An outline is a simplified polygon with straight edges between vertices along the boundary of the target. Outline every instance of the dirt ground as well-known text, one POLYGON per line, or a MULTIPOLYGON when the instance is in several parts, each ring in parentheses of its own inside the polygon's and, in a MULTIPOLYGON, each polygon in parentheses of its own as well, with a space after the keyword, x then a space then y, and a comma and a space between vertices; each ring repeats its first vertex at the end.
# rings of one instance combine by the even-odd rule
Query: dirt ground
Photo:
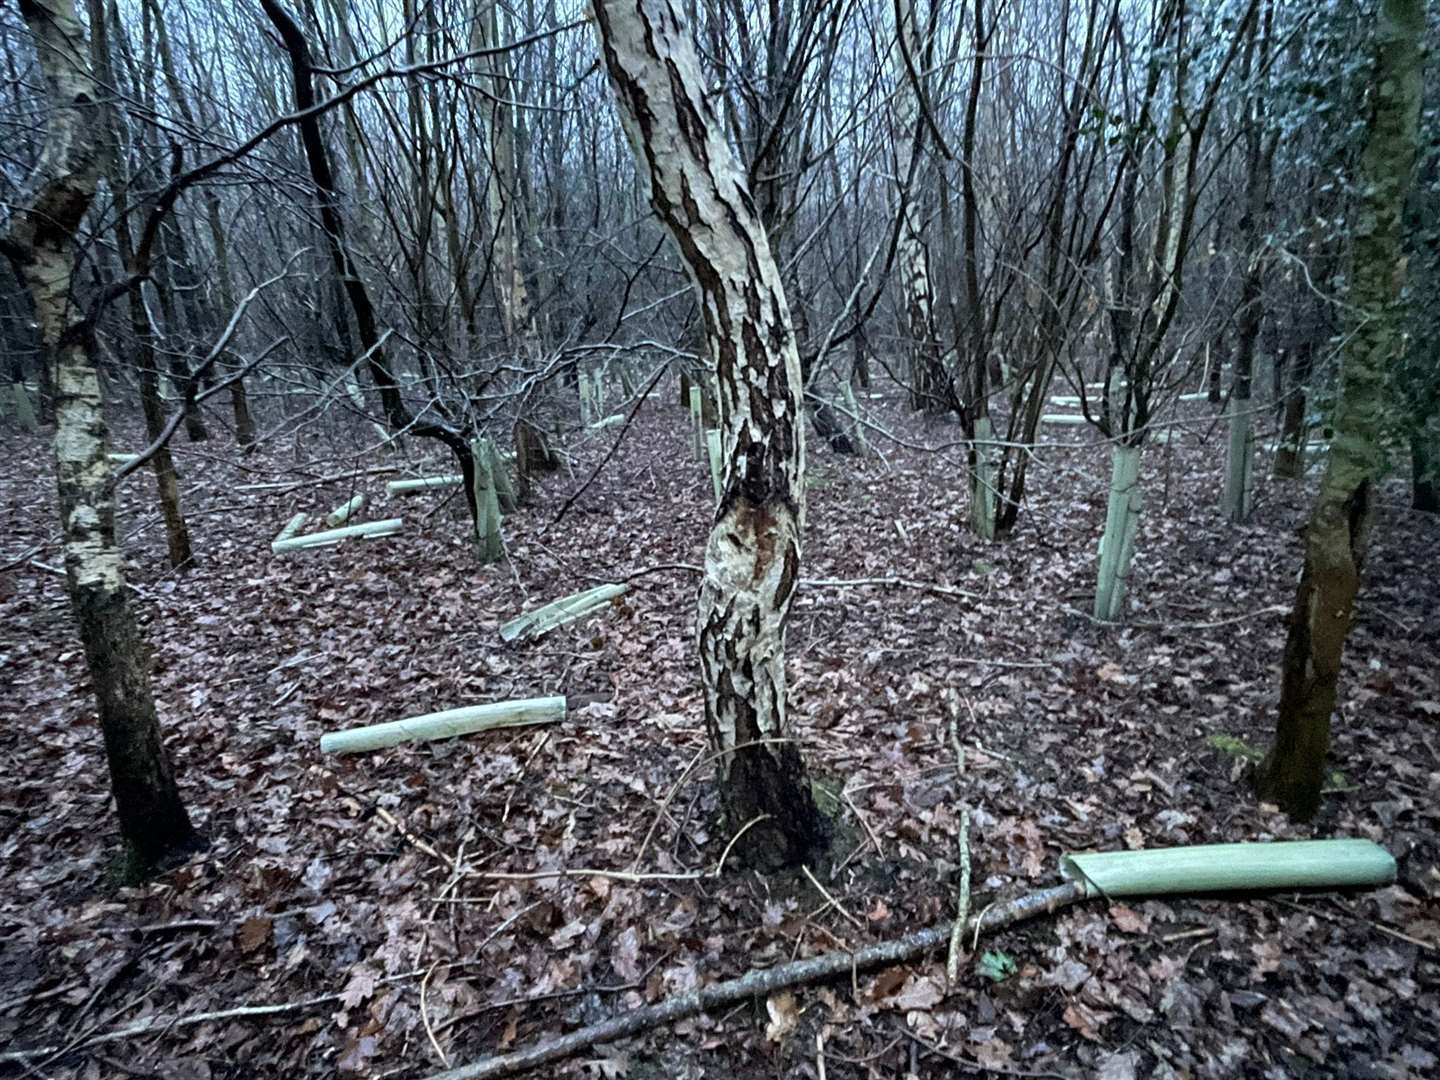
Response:
MULTIPOLYGON (((1147 501, 1124 625, 1097 625, 1088 615, 1109 458, 1074 428, 1040 458, 1016 536, 988 546, 965 531, 964 467, 953 427, 907 415, 897 395, 874 404, 881 458, 843 459, 811 439, 805 578, 902 578, 943 588, 807 584, 795 603, 787 649, 795 732, 836 813, 833 848, 805 874, 714 873, 726 841, 707 767, 681 779, 705 746, 692 630, 696 575, 711 505, 709 472, 694 458, 684 412, 652 399, 607 468, 557 525, 551 521, 608 449, 616 428, 571 439, 567 466, 504 524, 508 561, 480 566, 454 491, 387 499, 385 480, 450 468, 419 446, 356 457, 359 437, 312 429, 241 459, 226 437, 176 450, 199 566, 170 573, 148 472, 122 488, 120 530, 153 663, 155 691, 184 794, 210 850, 143 887, 120 887, 113 873, 118 842, 85 667, 62 589, 54 498, 48 444, 0 429, 1 565, 0 610, 0 1075, 55 1077, 421 1077, 765 965, 899 936, 953 915, 960 807, 969 808, 976 906, 1055 883, 1062 852, 1317 836, 1371 837, 1399 859, 1398 884, 1368 893, 1086 904, 981 941, 948 987, 944 956, 745 1004, 587 1052, 535 1075, 615 1077, 1262 1076, 1426 1077, 1440 1072, 1440 520, 1411 512, 1398 479, 1386 489, 1344 676, 1326 810, 1313 826, 1295 827, 1248 794, 1242 750, 1267 745, 1302 521, 1315 485, 1271 481, 1262 455, 1253 523, 1231 527, 1216 515, 1225 439, 1202 402, 1179 443, 1146 449, 1147 501), (558 693, 571 700, 567 722, 339 758, 319 753, 321 732, 467 704, 558 693), (405 517, 400 536, 274 558, 267 543, 295 510, 321 515, 356 491, 370 497, 364 518, 405 517), (497 627, 520 612, 597 582, 629 579, 633 590, 604 612, 521 647, 502 646, 497 627), (947 702, 958 701, 966 770, 958 779, 947 702)), ((119 423, 115 449, 136 449, 139 430, 119 423)))

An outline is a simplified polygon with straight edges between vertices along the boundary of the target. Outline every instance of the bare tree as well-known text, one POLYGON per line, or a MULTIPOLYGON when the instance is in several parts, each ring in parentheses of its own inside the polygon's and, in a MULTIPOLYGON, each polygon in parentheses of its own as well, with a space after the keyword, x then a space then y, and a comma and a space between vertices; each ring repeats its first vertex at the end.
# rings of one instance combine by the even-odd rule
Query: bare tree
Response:
POLYGON ((113 481, 107 460, 103 401, 88 322, 72 306, 71 285, 77 269, 75 243, 99 182, 103 121, 98 104, 104 92, 92 76, 86 30, 76 15, 73 0, 22 0, 20 9, 34 41, 45 84, 50 118, 44 151, 35 174, 33 195, 17 214, 3 247, 33 299, 43 343, 55 368, 57 406, 54 444, 67 582, 98 705, 114 796, 133 872, 142 873, 199 843, 179 794, 162 738, 150 685, 147 652, 131 612, 120 554, 115 542, 113 481))
POLYGON ((756 865, 774 866, 799 861, 815 845, 823 829, 787 719, 784 641, 786 620, 799 577, 804 501, 804 443, 800 361, 780 273, 740 169, 708 102, 693 42, 669 0, 599 0, 593 9, 605 60, 623 122, 649 187, 651 205, 676 242, 695 288, 718 381, 725 466, 724 489, 706 550, 698 623, 707 728, 720 757, 721 791, 733 829, 749 828, 745 847, 756 865))

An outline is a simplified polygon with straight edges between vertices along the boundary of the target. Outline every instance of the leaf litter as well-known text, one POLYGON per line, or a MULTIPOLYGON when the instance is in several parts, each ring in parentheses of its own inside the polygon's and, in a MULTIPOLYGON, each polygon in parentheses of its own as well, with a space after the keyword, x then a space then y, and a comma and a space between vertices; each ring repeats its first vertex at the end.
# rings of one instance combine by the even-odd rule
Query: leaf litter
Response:
MULTIPOLYGON (((1049 451, 1014 539, 988 547, 964 531, 963 459, 892 445, 862 463, 811 447, 805 578, 906 579, 953 592, 879 585, 802 587, 788 632, 792 719, 816 776, 837 791, 835 845, 809 868, 835 905, 798 873, 763 879, 733 864, 713 875, 728 840, 705 769, 678 783, 705 743, 693 639, 694 577, 710 515, 709 475, 691 459, 684 414, 650 404, 616 457, 558 526, 549 521, 609 446, 602 436, 572 444, 573 467, 505 522, 507 563, 476 564, 458 498, 385 498, 382 476, 296 488, 242 494, 236 485, 329 475, 343 435, 230 460, 212 445, 176 448, 199 566, 172 574, 145 473, 123 486, 118 518, 166 735, 186 801, 213 845, 204 855, 139 888, 114 883, 116 836, 86 672, 59 577, 28 563, 0 575, 0 670, 9 707, 0 808, 0 1054, 54 1048, 25 1063, 52 1077, 424 1076, 759 967, 897 936, 953 913, 960 801, 970 804, 975 904, 1049 883, 1062 851, 1347 834, 1374 838, 1399 857, 1400 882, 1372 894, 1095 903, 988 939, 947 986, 943 956, 830 986, 782 992, 726 1015, 702 1016, 579 1056, 546 1075, 630 1077, 951 1075, 960 1071, 1062 1076, 1433 1075, 1440 1050, 1440 752, 1440 602, 1433 573, 1440 523, 1406 510, 1398 487, 1386 497, 1347 659, 1333 760, 1342 777, 1316 824, 1299 828, 1248 796, 1237 746, 1265 747, 1309 488, 1260 479, 1254 523, 1236 528, 1217 521, 1215 439, 1147 449, 1146 468, 1165 496, 1146 506, 1126 625, 1098 626, 1086 614, 1106 484, 1103 449, 1049 451), (557 693, 570 697, 571 719, 542 735, 521 729, 338 759, 318 754, 321 732, 485 701, 557 693), (322 513, 357 490, 410 525, 400 536, 273 560, 267 541, 292 512, 322 513), (634 574, 632 593, 524 647, 501 647, 499 624, 560 595, 634 574), (957 790, 945 701, 960 695, 966 790, 957 790)), ((4 552, 58 565, 48 447, 5 430, 0 499, 10 526, 4 552)), ((877 415, 911 445, 945 434, 887 401, 877 415)))

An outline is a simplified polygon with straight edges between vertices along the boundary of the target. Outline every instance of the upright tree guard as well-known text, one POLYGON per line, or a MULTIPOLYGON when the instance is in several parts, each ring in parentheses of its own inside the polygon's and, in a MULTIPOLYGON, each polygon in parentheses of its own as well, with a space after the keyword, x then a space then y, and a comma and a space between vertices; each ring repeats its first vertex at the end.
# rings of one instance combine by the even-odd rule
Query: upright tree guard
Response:
POLYGON ((709 105, 692 41, 672 0, 596 0, 593 10, 621 118, 650 188, 651 204, 674 238, 696 287, 719 387, 724 464, 723 491, 707 546, 697 618, 708 735, 718 751, 722 795, 733 830, 752 824, 743 842, 752 863, 769 867, 799 861, 821 836, 822 827, 797 747, 788 740, 784 663, 784 626, 799 577, 804 455, 800 363, 782 282, 740 170, 709 105))
POLYGON ((55 450, 67 582, 97 701, 117 810, 134 871, 144 873, 170 854, 191 848, 198 840, 180 798, 160 732, 149 681, 146 651, 130 609, 114 529, 114 500, 106 454, 102 396, 97 371, 84 335, 71 326, 73 312, 69 297, 79 228, 95 194, 100 168, 102 90, 91 76, 86 31, 76 15, 74 0, 21 0, 20 9, 36 47, 49 105, 49 126, 32 199, 16 211, 15 225, 2 244, 34 301, 43 346, 54 365, 57 400, 55 450))
POLYGON ((1380 442, 1388 399, 1387 384, 1403 347, 1399 303, 1405 275, 1402 216, 1416 154, 1418 117, 1422 92, 1421 44, 1424 31, 1424 0, 1382 0, 1379 16, 1377 60, 1367 141, 1359 166, 1360 207, 1355 217, 1349 309, 1354 320, 1346 340, 1332 442, 1320 492, 1305 534, 1305 560, 1285 648, 1276 740, 1256 774, 1256 793, 1277 803, 1296 820, 1309 820, 1319 807, 1343 648, 1352 618, 1373 512, 1373 487, 1384 460, 1380 442))

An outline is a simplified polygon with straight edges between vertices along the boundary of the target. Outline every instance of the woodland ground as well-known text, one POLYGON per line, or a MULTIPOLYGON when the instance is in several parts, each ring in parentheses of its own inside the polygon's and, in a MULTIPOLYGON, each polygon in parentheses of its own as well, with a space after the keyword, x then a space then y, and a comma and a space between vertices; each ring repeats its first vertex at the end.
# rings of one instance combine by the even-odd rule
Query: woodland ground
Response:
MULTIPOLYGON (((1260 479, 1254 523, 1235 528, 1216 519, 1224 440, 1202 404, 1182 445, 1146 449, 1148 498, 1126 625, 1098 626, 1087 617, 1109 462, 1102 447, 1047 452, 1015 538, 987 547, 963 530, 963 470, 958 459, 876 439, 887 461, 841 459, 811 440, 806 578, 905 577, 974 593, 976 599, 877 586, 803 588, 788 633, 793 718, 815 774, 843 790, 833 850, 812 868, 847 913, 836 912, 802 874, 630 881, 600 876, 507 880, 483 875, 574 867, 676 874, 714 869, 725 842, 707 769, 680 786, 646 848, 660 805, 704 743, 692 627, 696 578, 682 569, 644 574, 616 607, 521 648, 500 645, 498 624, 548 599, 663 564, 697 564, 708 524, 710 477, 691 455, 684 413, 652 399, 609 467, 557 526, 547 525, 608 447, 615 429, 572 442, 573 469, 546 479, 534 503, 505 520, 509 562, 478 566, 455 497, 384 498, 384 474, 284 491, 237 492, 235 486, 417 462, 371 454, 356 464, 350 439, 308 433, 241 460, 226 440, 176 448, 199 565, 186 575, 168 573, 148 471, 124 485, 120 529, 154 663, 156 693, 184 794, 211 850, 144 887, 118 887, 112 872, 117 836, 84 665, 59 578, 27 562, 0 575, 0 1051, 67 1046, 0 1074, 83 1077, 420 1076, 455 1065, 758 966, 899 935, 952 914, 959 805, 971 807, 976 903, 1053 884, 1062 851, 1332 835, 1373 837, 1400 858, 1401 883, 1373 893, 1084 905, 983 941, 947 994, 943 957, 710 1015, 587 1053, 541 1075, 621 1077, 814 1077, 845 1078, 974 1074, 1040 1076, 1435 1076, 1440 1053, 1440 558, 1440 521, 1410 512, 1401 486, 1387 487, 1342 684, 1333 792, 1314 827, 1296 828, 1249 796, 1237 757, 1210 744, 1215 735, 1266 745, 1303 518, 1314 488, 1260 479), (317 751, 321 732, 471 703, 560 692, 572 700, 567 723, 334 759, 317 751), (357 489, 372 497, 364 517, 405 516, 405 534, 276 560, 267 542, 295 510, 324 513, 357 489), (957 783, 945 701, 958 691, 968 770, 957 783), (175 1025, 170 1021, 246 1005, 288 1005, 277 1013, 175 1025), (143 1036, 94 1041, 149 1016, 166 1022, 143 1036)), ((0 431, 1 566, 26 554, 58 566, 53 480, 47 443, 0 431)), ((887 401, 880 419, 913 445, 954 441, 953 425, 928 426, 887 401)), ((122 424, 115 448, 135 449, 140 433, 122 424)))

